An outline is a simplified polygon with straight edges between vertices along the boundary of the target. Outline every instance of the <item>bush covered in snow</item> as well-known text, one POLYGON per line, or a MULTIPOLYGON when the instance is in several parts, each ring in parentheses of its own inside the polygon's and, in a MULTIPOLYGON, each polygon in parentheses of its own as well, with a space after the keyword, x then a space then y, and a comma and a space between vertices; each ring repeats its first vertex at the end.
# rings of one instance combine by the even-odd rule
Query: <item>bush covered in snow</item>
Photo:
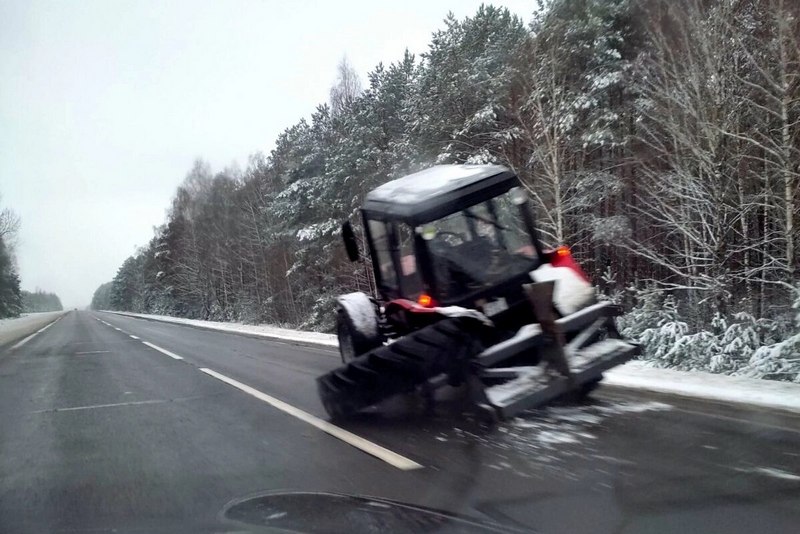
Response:
MULTIPOLYGON (((712 319, 707 328, 700 328, 693 331, 687 323, 679 320, 674 298, 670 295, 665 296, 656 292, 640 292, 635 307, 619 321, 624 335, 643 343, 643 352, 641 358, 659 367, 667 367, 682 370, 695 370, 752 377, 800 382, 800 314, 795 319, 795 324, 777 319, 757 318, 748 313, 738 312, 727 318, 718 313, 712 319)), ((800 308, 800 295, 795 304, 795 309, 800 308)))

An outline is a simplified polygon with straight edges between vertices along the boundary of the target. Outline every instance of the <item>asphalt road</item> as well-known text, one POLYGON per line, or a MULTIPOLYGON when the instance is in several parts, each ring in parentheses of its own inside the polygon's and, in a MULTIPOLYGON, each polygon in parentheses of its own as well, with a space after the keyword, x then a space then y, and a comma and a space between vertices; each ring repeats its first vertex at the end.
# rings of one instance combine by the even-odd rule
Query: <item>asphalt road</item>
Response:
MULTIPOLYGON (((325 417, 316 395, 314 378, 339 364, 332 351, 107 314, 72 311, 20 347, 0 351, 0 532, 224 532, 259 531, 250 521, 274 527, 342 531, 401 530, 389 521, 388 500, 417 505, 504 527, 552 533, 705 532, 797 532, 800 521, 800 417, 666 397, 654 398, 602 387, 589 403, 541 410, 490 429, 471 418, 455 392, 430 415, 412 399, 400 399, 345 425, 347 430, 368 442, 364 444, 325 426, 325 417), (249 496, 282 492, 324 492, 377 498, 354 505, 352 529, 346 501, 331 507, 329 497, 304 494, 302 500, 255 501, 248 507, 236 503, 249 496)), ((413 524, 407 531, 469 531, 456 517, 413 524)), ((408 507, 396 515, 416 522, 415 510, 408 507)))

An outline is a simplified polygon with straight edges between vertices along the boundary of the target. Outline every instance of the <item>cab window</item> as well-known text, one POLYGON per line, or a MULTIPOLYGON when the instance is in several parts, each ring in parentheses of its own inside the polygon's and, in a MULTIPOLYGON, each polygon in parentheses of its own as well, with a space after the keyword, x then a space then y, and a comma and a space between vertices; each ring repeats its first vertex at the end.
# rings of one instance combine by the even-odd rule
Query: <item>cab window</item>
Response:
POLYGON ((374 249, 373 248, 374 255, 373 259, 380 278, 380 284, 384 292, 395 293, 398 287, 397 278, 392 259, 389 235, 390 227, 385 223, 381 221, 369 220, 368 222, 370 235, 374 249))
POLYGON ((423 290, 421 276, 418 267, 414 246, 415 236, 414 230, 406 224, 399 223, 394 226, 396 227, 401 270, 401 287, 404 297, 414 300, 421 294, 423 290))

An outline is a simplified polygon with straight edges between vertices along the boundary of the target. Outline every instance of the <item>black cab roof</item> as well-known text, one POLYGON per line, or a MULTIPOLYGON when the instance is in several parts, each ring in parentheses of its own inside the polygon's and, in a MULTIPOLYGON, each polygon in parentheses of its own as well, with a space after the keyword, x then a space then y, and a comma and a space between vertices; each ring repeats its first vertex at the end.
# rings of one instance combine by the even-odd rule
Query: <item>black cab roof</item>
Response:
POLYGON ((519 184, 517 176, 506 167, 501 165, 438 165, 419 172, 391 181, 378 187, 367 194, 362 209, 367 217, 375 219, 396 219, 405 220, 412 224, 420 224, 437 219, 486 199, 496 196, 519 184))

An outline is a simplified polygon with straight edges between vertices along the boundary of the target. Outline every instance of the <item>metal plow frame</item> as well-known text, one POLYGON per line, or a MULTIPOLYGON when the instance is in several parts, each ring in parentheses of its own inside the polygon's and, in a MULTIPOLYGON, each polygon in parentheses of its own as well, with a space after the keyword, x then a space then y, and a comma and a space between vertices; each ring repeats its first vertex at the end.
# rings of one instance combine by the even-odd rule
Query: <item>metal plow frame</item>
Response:
MULTIPOLYGON (((495 419, 506 420, 525 410, 543 405, 565 395, 587 391, 602 378, 603 372, 631 360, 641 351, 638 344, 622 340, 613 320, 623 312, 619 307, 606 302, 602 302, 587 307, 569 316, 524 326, 510 339, 488 348, 479 354, 472 363, 469 383, 474 402, 495 419), (499 364, 518 355, 538 349, 545 353, 539 366, 503 367, 499 364), (489 386, 486 381, 506 380, 502 384, 489 386), (605 330, 607 338, 592 343, 605 330), (564 342, 565 334, 572 335, 570 342, 564 342)), ((445 384, 446 379, 442 377, 431 382, 434 388, 445 384)))

